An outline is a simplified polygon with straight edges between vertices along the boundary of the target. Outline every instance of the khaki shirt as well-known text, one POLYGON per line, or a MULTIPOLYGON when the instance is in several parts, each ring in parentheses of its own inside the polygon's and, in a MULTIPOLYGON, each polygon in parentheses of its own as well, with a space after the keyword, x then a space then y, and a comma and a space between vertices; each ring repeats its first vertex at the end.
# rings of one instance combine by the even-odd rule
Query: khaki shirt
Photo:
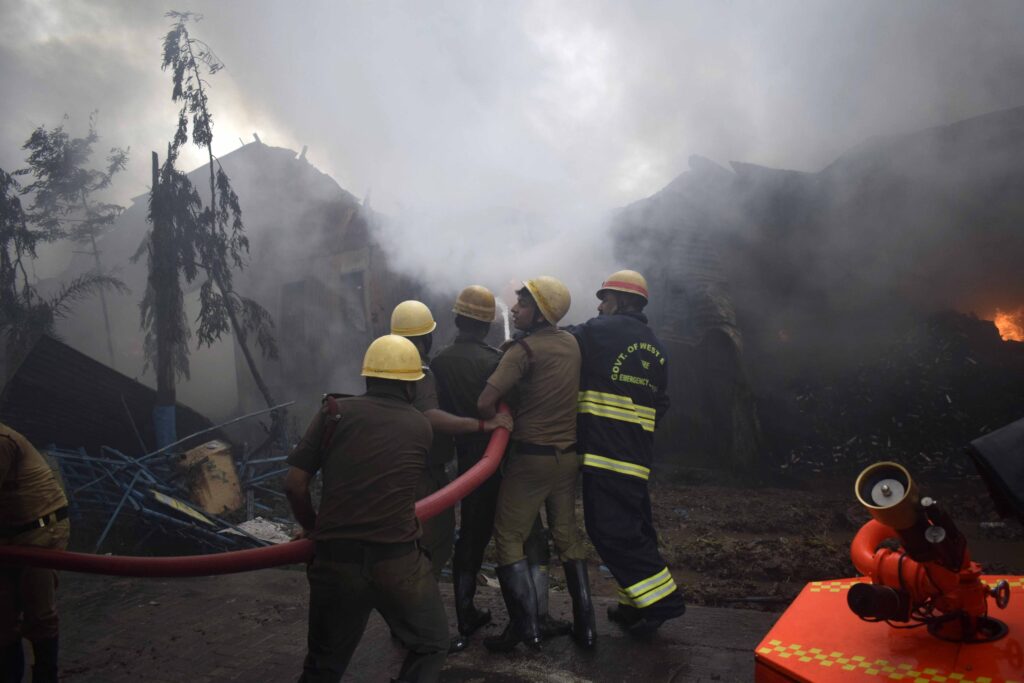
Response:
POLYGON ((338 401, 340 419, 330 442, 322 453, 319 446, 326 420, 322 412, 317 413, 303 438, 288 457, 289 464, 312 474, 322 471, 323 486, 316 527, 312 536, 316 540, 341 538, 381 543, 394 543, 414 540, 421 535, 420 524, 415 514, 416 486, 424 470, 432 433, 429 422, 421 412, 399 398, 387 395, 368 394, 338 401))
POLYGON ((53 471, 43 457, 24 436, 7 426, 0 423, 0 526, 15 526, 33 521, 69 504, 67 499, 53 471))
POLYGON ((501 359, 497 368, 487 381, 504 397, 514 388, 518 388, 519 402, 511 438, 517 441, 566 449, 576 442, 576 411, 579 387, 581 358, 578 344, 572 334, 550 327, 544 327, 524 338, 532 353, 532 359, 520 342, 510 346, 501 359))

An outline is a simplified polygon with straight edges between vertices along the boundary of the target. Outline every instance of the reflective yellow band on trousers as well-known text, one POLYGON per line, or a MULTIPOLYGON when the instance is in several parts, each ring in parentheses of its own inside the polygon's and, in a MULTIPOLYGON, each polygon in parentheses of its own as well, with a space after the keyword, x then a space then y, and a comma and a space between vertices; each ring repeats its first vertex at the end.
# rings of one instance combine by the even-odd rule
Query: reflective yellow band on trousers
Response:
POLYGON ((654 432, 656 412, 654 408, 635 404, 630 397, 602 392, 589 390, 578 392, 578 412, 632 423, 640 425, 645 431, 654 432))
POLYGON ((622 590, 637 608, 647 607, 657 602, 677 590, 677 586, 667 567, 656 574, 622 590))
POLYGON ((587 453, 583 455, 583 466, 607 470, 618 473, 636 477, 644 480, 648 480, 650 475, 650 469, 630 462, 616 460, 595 454, 587 453))

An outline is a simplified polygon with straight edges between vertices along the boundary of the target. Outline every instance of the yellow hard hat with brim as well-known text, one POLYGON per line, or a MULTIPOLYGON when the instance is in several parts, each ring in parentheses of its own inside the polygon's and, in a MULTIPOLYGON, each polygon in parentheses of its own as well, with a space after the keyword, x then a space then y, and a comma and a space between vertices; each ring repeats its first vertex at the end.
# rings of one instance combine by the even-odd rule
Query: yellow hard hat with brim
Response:
POLYGON ((412 300, 407 300, 400 303, 394 308, 391 318, 391 334, 407 337, 421 336, 431 333, 436 327, 436 323, 428 307, 420 301, 412 300))
POLYGON ((620 270, 610 275, 603 283, 597 294, 600 299, 602 292, 610 290, 641 296, 645 301, 649 299, 648 288, 647 282, 643 275, 636 271, 632 270, 620 270))
POLYGON ((424 377, 419 351, 412 342, 402 336, 392 334, 380 337, 372 342, 365 353, 361 376, 403 381, 418 381, 424 377))
POLYGON ((571 305, 571 296, 567 287, 559 280, 551 276, 540 276, 529 280, 525 280, 523 284, 533 297, 543 317, 552 325, 556 325, 568 311, 571 305))
POLYGON ((495 298, 492 292, 485 287, 478 285, 471 285, 466 287, 459 293, 453 308, 453 312, 459 315, 484 322, 493 322, 495 318, 496 307, 495 298))

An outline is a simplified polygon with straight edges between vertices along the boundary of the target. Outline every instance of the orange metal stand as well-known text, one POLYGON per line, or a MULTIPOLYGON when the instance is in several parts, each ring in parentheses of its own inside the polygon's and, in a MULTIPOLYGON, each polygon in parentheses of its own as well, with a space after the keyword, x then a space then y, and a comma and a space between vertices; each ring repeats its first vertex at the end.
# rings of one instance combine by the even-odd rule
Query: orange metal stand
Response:
POLYGON ((761 683, 805 682, 844 683, 903 681, 909 683, 1024 683, 1024 576, 982 576, 982 581, 992 587, 1003 578, 1010 583, 1010 600, 1006 609, 998 609, 990 603, 989 616, 1008 624, 1009 634, 995 642, 966 644, 944 641, 929 634, 926 628, 898 629, 885 624, 861 621, 848 607, 846 598, 850 585, 871 580, 866 577, 809 583, 755 650, 755 680, 761 683))

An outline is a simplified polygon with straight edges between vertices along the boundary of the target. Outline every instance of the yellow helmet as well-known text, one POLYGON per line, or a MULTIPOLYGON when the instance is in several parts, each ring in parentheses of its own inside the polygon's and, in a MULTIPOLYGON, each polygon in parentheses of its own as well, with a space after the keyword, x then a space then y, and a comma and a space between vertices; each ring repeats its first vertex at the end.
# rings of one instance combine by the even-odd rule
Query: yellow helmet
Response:
POLYGON ((404 337, 392 334, 379 337, 370 344, 364 356, 361 376, 404 381, 416 381, 424 377, 420 356, 419 352, 413 343, 404 337))
POLYGON ((406 337, 422 336, 430 333, 436 328, 436 324, 428 307, 421 302, 414 300, 406 300, 397 305, 392 312, 391 321, 391 334, 406 337))
POLYGON ((643 275, 636 271, 630 270, 620 270, 610 275, 603 283, 597 294, 599 299, 603 292, 609 290, 617 291, 641 296, 646 302, 649 298, 647 282, 643 275))
POLYGON ((485 322, 494 322, 496 306, 494 295, 485 287, 478 285, 471 285, 464 288, 459 294, 454 305, 453 312, 466 317, 485 322))
POLYGON ((571 305, 571 296, 567 287, 559 280, 550 276, 540 276, 529 280, 525 280, 523 284, 533 297, 543 317, 552 325, 556 325, 568 311, 571 305))

